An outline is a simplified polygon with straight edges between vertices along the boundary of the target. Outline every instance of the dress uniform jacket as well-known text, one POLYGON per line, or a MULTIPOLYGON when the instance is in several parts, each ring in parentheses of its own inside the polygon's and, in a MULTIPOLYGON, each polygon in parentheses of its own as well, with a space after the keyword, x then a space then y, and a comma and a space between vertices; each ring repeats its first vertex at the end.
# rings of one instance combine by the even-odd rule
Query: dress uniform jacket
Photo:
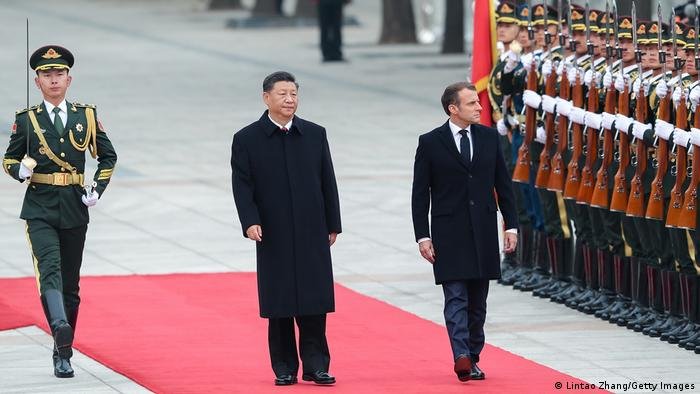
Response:
MULTIPOLYGON (((60 159, 74 167, 76 174, 83 174, 87 147, 88 128, 93 127, 96 134, 96 149, 98 168, 92 179, 98 184, 95 189, 101 196, 109 182, 117 160, 117 156, 112 144, 98 121, 94 106, 67 102, 67 121, 62 135, 56 130, 44 104, 25 109, 17 112, 11 135, 10 143, 3 161, 3 170, 21 183, 25 180, 19 178, 20 163, 25 154, 36 160, 37 164, 33 174, 55 174, 56 183, 61 183, 71 179, 70 171, 63 168, 49 158, 46 151, 40 144, 40 140, 35 131, 29 116, 30 111, 34 113, 40 129, 51 151, 60 159), (92 113, 89 120, 85 112, 92 113)), ((27 220, 37 219, 43 220, 54 227, 64 229, 77 227, 89 223, 88 209, 80 199, 84 194, 83 183, 91 184, 90 177, 66 186, 31 182, 26 191, 20 218, 27 220)))
POLYGON ((322 314, 334 311, 334 298, 329 233, 341 233, 340 209, 336 182, 325 129, 318 125, 295 116, 290 130, 286 135, 270 120, 267 111, 258 120, 234 134, 231 159, 233 192, 243 233, 252 225, 261 225, 263 233, 262 241, 256 244, 259 305, 261 317, 274 318, 322 314))

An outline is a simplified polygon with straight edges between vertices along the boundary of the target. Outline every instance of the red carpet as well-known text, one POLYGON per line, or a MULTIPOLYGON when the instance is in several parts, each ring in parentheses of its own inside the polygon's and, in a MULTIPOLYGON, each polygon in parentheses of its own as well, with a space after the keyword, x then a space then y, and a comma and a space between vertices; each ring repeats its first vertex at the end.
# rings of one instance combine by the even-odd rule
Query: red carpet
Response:
MULTIPOLYGON (((328 335, 332 358, 330 371, 339 379, 335 387, 320 387, 305 382, 291 387, 274 387, 267 350, 267 324, 258 315, 256 282, 254 273, 87 277, 81 280, 83 301, 77 332, 76 347, 82 352, 154 391, 166 393, 198 392, 247 393, 307 393, 315 390, 339 393, 459 393, 476 390, 480 393, 536 393, 557 392, 555 382, 580 384, 579 380, 487 344, 480 365, 487 373, 486 381, 458 382, 452 371, 451 355, 445 328, 379 301, 337 285, 336 302, 338 312, 328 316, 328 335)), ((0 279, 0 330, 36 324, 46 330, 34 278, 0 279)))

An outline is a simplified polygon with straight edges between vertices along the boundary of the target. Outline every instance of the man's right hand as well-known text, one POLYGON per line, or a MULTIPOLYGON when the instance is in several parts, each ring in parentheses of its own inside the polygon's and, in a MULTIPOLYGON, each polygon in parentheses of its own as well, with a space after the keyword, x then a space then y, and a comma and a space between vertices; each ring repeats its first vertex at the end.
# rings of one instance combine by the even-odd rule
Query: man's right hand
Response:
POLYGON ((32 169, 31 169, 27 167, 22 163, 20 163, 19 174, 18 172, 19 178, 26 180, 30 179, 33 173, 32 169))
POLYGON ((259 242, 262 240, 262 229, 260 225, 252 225, 246 230, 246 234, 249 239, 259 242))
POLYGON ((431 240, 426 240, 419 243, 419 250, 423 258, 424 258, 431 263, 431 264, 435 262, 435 254, 432 242, 431 240))

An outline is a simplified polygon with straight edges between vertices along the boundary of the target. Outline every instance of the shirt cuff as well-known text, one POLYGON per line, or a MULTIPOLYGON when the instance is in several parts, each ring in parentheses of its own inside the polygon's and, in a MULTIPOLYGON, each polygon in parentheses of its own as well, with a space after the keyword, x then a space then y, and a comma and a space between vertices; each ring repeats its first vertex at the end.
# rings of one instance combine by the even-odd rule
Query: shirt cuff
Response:
POLYGON ((507 233, 518 234, 518 229, 516 228, 511 228, 513 229, 508 229, 504 231, 507 233))
POLYGON ((419 244, 422 242, 426 241, 430 241, 432 239, 428 237, 424 237, 426 238, 422 238, 417 241, 418 245, 419 244))

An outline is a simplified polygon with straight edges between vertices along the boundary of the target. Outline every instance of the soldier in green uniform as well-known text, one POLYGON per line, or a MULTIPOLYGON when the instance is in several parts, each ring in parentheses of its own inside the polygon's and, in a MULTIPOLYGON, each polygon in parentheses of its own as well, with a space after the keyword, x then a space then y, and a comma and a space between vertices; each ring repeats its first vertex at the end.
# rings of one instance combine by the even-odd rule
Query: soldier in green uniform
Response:
POLYGON ((61 46, 51 45, 38 48, 30 57, 30 65, 36 73, 35 83, 42 93, 44 99, 41 104, 18 111, 3 162, 3 170, 13 178, 28 185, 20 217, 26 221, 26 231, 34 266, 41 302, 55 342, 53 357, 55 376, 63 378, 72 377, 74 373, 70 363, 72 345, 80 303, 79 282, 84 243, 89 219, 88 208, 95 205, 109 183, 117 158, 113 147, 97 118, 94 106, 66 101, 65 96, 72 79, 68 72, 75 62, 72 53, 61 46), (98 161, 98 169, 92 178, 85 179, 84 173, 86 150, 98 161))

